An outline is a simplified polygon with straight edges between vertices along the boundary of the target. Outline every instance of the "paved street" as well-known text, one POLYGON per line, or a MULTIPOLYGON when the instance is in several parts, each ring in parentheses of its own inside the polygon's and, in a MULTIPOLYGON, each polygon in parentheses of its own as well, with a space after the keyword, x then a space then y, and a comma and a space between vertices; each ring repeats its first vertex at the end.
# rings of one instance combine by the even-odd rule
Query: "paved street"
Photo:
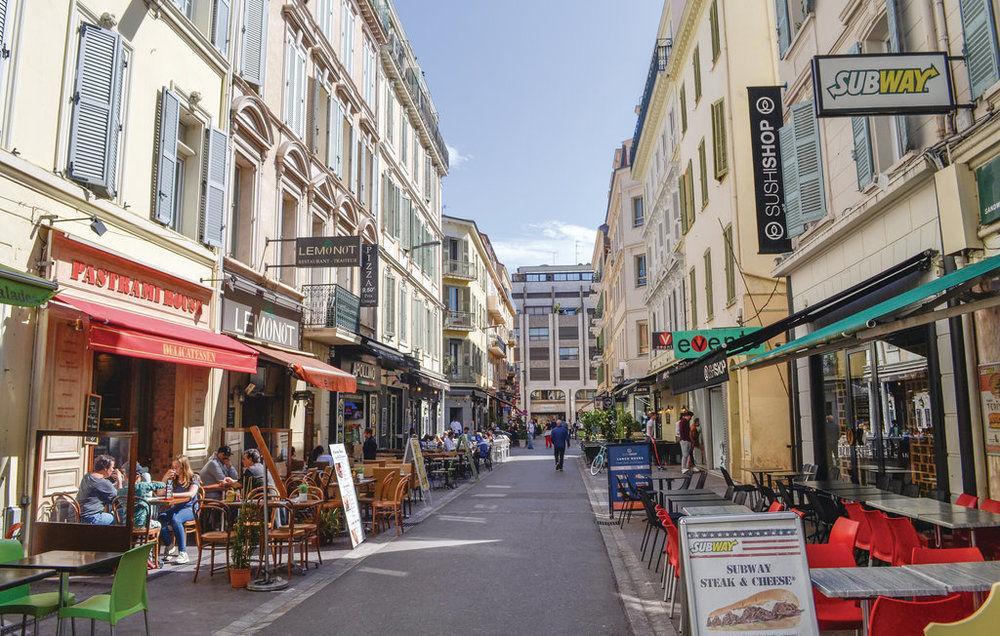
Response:
POLYGON ((511 461, 402 537, 288 612, 263 632, 268 634, 319 633, 329 630, 331 617, 336 617, 337 631, 350 634, 383 633, 401 630, 418 634, 465 633, 623 634, 629 631, 602 541, 576 463, 576 445, 568 452, 565 472, 556 473, 541 437, 533 452, 514 448, 511 461))

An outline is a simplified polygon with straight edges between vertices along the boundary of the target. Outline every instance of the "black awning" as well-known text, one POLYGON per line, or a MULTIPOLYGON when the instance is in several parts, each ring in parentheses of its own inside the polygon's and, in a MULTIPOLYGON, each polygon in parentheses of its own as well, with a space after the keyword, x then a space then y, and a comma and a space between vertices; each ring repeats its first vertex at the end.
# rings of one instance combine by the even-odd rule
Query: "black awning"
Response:
POLYGON ((399 369, 400 368, 411 368, 411 364, 407 360, 408 356, 390 347, 370 338, 362 337, 362 347, 365 351, 378 358, 383 367, 399 369))
POLYGON ((672 394, 677 395, 697 389, 716 386, 729 380, 727 356, 721 351, 716 351, 694 361, 690 364, 671 372, 669 379, 672 394))

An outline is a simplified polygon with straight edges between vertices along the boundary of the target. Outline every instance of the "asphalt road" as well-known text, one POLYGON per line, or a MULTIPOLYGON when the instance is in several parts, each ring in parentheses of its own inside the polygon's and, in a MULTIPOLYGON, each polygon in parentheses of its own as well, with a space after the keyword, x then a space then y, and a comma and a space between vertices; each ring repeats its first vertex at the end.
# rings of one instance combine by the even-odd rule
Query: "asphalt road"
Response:
POLYGON ((540 438, 533 451, 515 448, 508 463, 392 543, 275 620, 263 633, 276 635, 333 633, 358 634, 406 633, 411 634, 470 633, 481 634, 626 634, 630 631, 617 591, 606 551, 587 498, 585 487, 576 467, 578 446, 574 445, 567 454, 565 472, 555 472, 551 455, 540 438))

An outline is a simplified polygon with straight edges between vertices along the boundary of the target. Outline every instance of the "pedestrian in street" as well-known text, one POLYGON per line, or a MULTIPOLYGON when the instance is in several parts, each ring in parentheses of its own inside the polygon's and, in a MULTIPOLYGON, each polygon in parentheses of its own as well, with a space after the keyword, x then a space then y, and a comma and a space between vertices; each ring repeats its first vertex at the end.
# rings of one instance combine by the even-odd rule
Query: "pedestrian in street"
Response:
POLYGON ((692 449, 691 452, 692 468, 698 470, 695 452, 696 450, 700 451, 701 457, 704 463, 704 455, 703 438, 700 425, 700 419, 696 417, 692 420, 690 432, 691 445, 692 449))
POLYGON ((535 432, 535 425, 533 420, 530 420, 526 426, 526 445, 527 449, 533 449, 533 440, 535 432))
POLYGON ((561 420, 556 427, 551 432, 551 442, 554 448, 555 465, 556 471, 563 471, 563 466, 565 453, 569 437, 569 431, 561 420))
POLYGON ((694 414, 690 411, 686 410, 681 413, 677 426, 677 433, 681 450, 681 462, 682 474, 689 473, 693 464, 691 438, 690 439, 691 420, 694 414))
POLYGON ((544 433, 545 441, 545 448, 552 448, 552 430, 553 426, 551 420, 546 423, 546 429, 544 433))
POLYGON ((363 459, 367 461, 375 460, 377 458, 378 444, 374 438, 372 428, 366 428, 364 432, 363 455, 363 459))

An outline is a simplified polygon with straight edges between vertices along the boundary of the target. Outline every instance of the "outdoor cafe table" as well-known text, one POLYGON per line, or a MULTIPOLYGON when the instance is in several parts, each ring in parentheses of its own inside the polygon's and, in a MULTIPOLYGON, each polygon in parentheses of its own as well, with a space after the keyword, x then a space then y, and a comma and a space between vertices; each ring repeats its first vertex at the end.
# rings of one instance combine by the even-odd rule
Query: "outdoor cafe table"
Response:
POLYGON ((899 496, 876 498, 865 501, 866 505, 890 513, 918 520, 933 525, 935 529, 937 544, 941 546, 941 528, 970 530, 970 544, 976 546, 976 528, 1000 527, 1000 515, 982 510, 968 508, 927 498, 910 498, 899 496))
POLYGON ((702 501, 697 503, 682 504, 681 510, 685 515, 692 516, 704 516, 734 514, 748 514, 754 512, 745 505, 730 503, 724 504, 704 505, 702 501))
POLYGON ((672 490, 674 481, 681 480, 686 476, 682 475, 676 475, 674 476, 653 476, 652 479, 656 481, 658 485, 659 490, 672 490), (668 484, 666 489, 663 488, 663 484, 664 480, 668 484))
POLYGON ((969 562, 938 564, 907 565, 902 568, 938 582, 945 587, 948 593, 971 592, 978 595, 991 589, 992 585, 1000 580, 1000 562, 993 561, 969 562))
POLYGON ((707 505, 727 503, 731 503, 729 500, 719 495, 713 491, 705 489, 700 490, 664 491, 656 491, 661 500, 661 504, 668 508, 669 512, 673 512, 675 505, 680 505, 688 503, 700 502, 707 505))
POLYGON ((29 570, 5 567, 0 567, 0 591, 6 590, 53 576, 57 573, 54 569, 29 570))

